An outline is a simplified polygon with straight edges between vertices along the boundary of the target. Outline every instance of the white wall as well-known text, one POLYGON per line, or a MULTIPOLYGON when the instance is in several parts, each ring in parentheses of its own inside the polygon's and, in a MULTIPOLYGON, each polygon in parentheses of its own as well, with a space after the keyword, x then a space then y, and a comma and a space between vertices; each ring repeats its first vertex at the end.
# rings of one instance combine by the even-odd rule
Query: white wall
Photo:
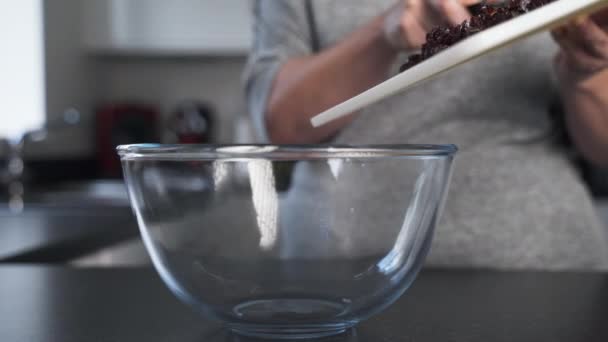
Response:
POLYGON ((92 107, 97 90, 95 61, 86 57, 81 47, 81 0, 44 0, 45 30, 46 86, 46 105, 47 117, 49 121, 59 119, 67 108, 77 108, 83 115, 83 123, 77 128, 63 131, 49 136, 49 140, 43 144, 38 144, 32 154, 39 158, 81 158, 92 154, 94 150, 92 130, 92 107))
POLYGON ((84 121, 79 127, 51 135, 49 141, 35 146, 32 155, 36 158, 81 158, 92 156, 94 152, 94 110, 98 105, 109 102, 127 100, 142 101, 158 106, 165 116, 180 100, 190 99, 209 101, 215 108, 219 116, 219 131, 216 135, 221 142, 230 142, 233 138, 235 116, 244 114, 244 104, 240 80, 245 57, 197 57, 193 56, 182 58, 160 57, 127 57, 94 55, 84 49, 82 37, 83 4, 82 0, 45 0, 44 12, 45 16, 46 81, 47 91, 46 109, 49 120, 58 120, 66 109, 74 107, 82 113, 84 121))
POLYGON ((165 117, 171 113, 181 100, 198 100, 210 103, 215 108, 219 124, 217 136, 220 142, 229 142, 233 140, 234 121, 237 116, 243 114, 245 109, 241 83, 241 74, 245 61, 244 57, 198 57, 176 58, 112 57, 97 58, 99 75, 98 81, 101 86, 98 93, 98 100, 102 102, 129 100, 141 101, 158 106, 165 117))
POLYGON ((5 5, 0 12, 0 42, 1 46, 0 67, 0 100, 2 104, 0 112, 0 137, 14 139, 19 138, 24 132, 39 127, 45 121, 45 104, 44 65, 43 26, 42 4, 41 0, 21 0, 9 6, 5 5))

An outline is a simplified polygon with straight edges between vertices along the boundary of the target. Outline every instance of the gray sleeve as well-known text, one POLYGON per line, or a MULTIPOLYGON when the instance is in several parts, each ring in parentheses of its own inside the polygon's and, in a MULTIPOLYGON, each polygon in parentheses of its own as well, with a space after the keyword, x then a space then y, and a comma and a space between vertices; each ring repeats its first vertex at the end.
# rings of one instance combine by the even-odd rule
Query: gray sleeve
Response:
POLYGON ((312 53, 309 24, 306 16, 304 0, 253 0, 254 28, 254 40, 245 71, 244 76, 244 82, 247 106, 259 138, 262 142, 269 142, 265 123, 265 115, 270 92, 277 74, 282 64, 292 57, 308 55, 312 53))

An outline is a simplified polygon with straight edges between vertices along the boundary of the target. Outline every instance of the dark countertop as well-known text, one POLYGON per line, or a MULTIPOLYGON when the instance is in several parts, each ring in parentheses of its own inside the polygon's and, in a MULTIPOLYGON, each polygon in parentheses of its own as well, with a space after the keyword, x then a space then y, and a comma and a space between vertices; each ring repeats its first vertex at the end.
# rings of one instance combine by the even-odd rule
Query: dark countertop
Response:
MULTIPOLYGON (((608 341, 608 274, 532 273, 501 273, 463 270, 459 271, 425 271, 409 291, 390 309, 366 322, 347 335, 326 339, 322 341, 363 341, 386 342, 409 341, 423 342, 428 341, 507 342, 518 341, 543 342, 608 341)), ((16 266, 3 265, 0 271, 0 341, 26 342, 137 341, 177 341, 181 342, 248 341, 228 334, 216 325, 207 321, 176 300, 163 285, 152 269, 74 269, 58 267, 16 266)))
POLYGON ((6 209, 0 209, 0 262, 64 262, 106 246, 134 237, 138 235, 137 225, 129 208, 108 208, 101 207, 85 209, 81 208, 33 207, 28 207, 22 214, 12 214, 6 209))

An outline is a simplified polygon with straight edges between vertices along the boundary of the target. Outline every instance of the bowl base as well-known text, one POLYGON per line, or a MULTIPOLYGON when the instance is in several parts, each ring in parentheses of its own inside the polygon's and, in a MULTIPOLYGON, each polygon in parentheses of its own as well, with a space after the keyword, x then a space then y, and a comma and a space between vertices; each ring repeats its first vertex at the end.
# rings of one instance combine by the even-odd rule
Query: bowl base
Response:
POLYGON ((282 298, 280 299, 268 299, 248 301, 235 306, 233 310, 243 321, 249 321, 253 323, 231 324, 227 327, 237 334, 252 337, 271 339, 305 339, 325 337, 342 333, 355 324, 351 322, 323 323, 318 322, 335 322, 336 318, 347 309, 348 304, 333 301, 318 299, 304 299, 282 298))
POLYGON ((355 324, 338 324, 299 326, 301 325, 243 325, 239 324, 237 325, 228 325, 228 328, 235 334, 248 337, 273 340, 289 340, 322 338, 336 335, 344 333, 355 324))

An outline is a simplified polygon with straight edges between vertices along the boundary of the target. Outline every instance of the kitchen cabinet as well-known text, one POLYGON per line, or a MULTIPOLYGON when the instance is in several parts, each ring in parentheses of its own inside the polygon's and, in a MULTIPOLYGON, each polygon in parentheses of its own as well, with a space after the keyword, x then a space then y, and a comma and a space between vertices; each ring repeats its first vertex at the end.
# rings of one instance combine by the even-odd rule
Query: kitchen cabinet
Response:
POLYGON ((91 53, 112 54, 163 55, 243 55, 247 53, 252 39, 252 21, 250 1, 243 0, 85 0, 83 4, 83 42, 86 50, 91 53))

